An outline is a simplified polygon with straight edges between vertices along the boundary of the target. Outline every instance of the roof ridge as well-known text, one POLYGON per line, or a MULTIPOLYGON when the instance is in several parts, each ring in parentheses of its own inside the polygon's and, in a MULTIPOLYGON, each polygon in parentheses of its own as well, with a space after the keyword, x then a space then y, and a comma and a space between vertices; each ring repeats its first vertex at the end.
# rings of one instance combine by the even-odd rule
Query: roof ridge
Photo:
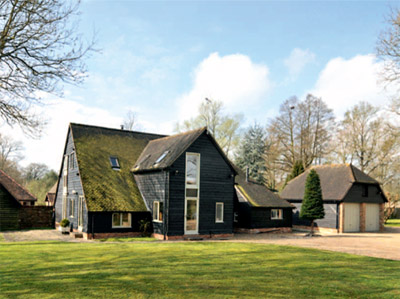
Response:
MULTIPOLYGON (((25 192, 27 193, 37 201, 37 198, 25 188, 22 186, 14 179, 5 172, 4 171, 0 169, 1 173, 3 174, 14 183, 21 189, 25 192)), ((4 187, 7 189, 5 185, 4 187)))
POLYGON ((149 143, 155 141, 163 140, 176 137, 183 135, 188 135, 192 133, 198 132, 202 132, 206 130, 208 128, 205 126, 197 129, 194 129, 192 130, 179 133, 173 135, 169 135, 149 141, 149 143))
POLYGON ((100 126, 95 125, 91 125, 76 123, 71 122, 69 125, 72 126, 72 125, 77 126, 95 128, 100 129, 104 129, 106 130, 122 132, 127 133, 132 133, 148 135, 163 136, 162 138, 168 137, 169 135, 154 133, 145 132, 137 131, 122 129, 113 128, 100 126))
POLYGON ((356 182, 357 181, 355 176, 353 166, 351 162, 349 165, 349 166, 352 178, 353 178, 353 182, 356 182))

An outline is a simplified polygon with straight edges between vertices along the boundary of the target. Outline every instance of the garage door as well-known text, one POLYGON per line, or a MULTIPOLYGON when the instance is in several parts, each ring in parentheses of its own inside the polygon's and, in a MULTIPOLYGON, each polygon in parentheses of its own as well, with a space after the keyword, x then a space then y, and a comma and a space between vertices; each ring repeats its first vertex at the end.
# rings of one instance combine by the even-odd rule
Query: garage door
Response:
POLYGON ((344 206, 344 232, 359 232, 360 230, 360 204, 354 203, 345 203, 344 206))
POLYGON ((365 228, 367 232, 370 232, 379 231, 379 204, 366 204, 366 223, 365 228))

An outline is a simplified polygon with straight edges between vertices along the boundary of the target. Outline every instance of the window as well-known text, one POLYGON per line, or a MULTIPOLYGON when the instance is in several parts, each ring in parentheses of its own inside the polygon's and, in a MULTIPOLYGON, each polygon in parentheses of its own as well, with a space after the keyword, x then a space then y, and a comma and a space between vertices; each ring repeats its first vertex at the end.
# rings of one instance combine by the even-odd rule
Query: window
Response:
POLYGON ((186 156, 186 197, 189 198, 198 198, 199 194, 199 184, 200 162, 200 154, 191 153, 187 153, 186 156))
POLYGON ((368 197, 368 185, 362 185, 362 197, 368 197))
POLYGON ((74 216, 74 199, 72 198, 70 198, 69 212, 69 216, 73 218, 74 216))
POLYGON ((66 195, 67 193, 68 174, 68 155, 66 155, 64 156, 63 171, 63 194, 66 195))
POLYGON ((163 220, 163 202, 155 201, 153 203, 153 220, 158 222, 162 222, 163 220))
POLYGON ((67 199, 65 193, 62 198, 62 205, 63 203, 62 212, 62 219, 68 218, 67 217, 67 199))
POLYGON ((69 169, 74 169, 75 167, 75 154, 73 151, 69 156, 69 160, 68 158, 69 164, 69 169))
POLYGON ((115 170, 119 170, 120 168, 120 167, 119 163, 118 158, 114 157, 110 157, 110 159, 111 167, 115 170))
POLYGON ((78 226, 81 227, 83 226, 83 206, 84 196, 79 196, 78 209, 78 226))
POLYGON ((113 213, 112 216, 112 227, 115 228, 126 228, 131 227, 131 214, 129 213, 113 213))
POLYGON ((224 222, 224 203, 218 202, 216 204, 216 214, 215 221, 216 223, 220 223, 224 222))
POLYGON ((283 219, 283 213, 282 209, 271 209, 271 219, 283 219))
POLYGON ((169 152, 170 151, 165 151, 156 161, 154 164, 158 164, 159 163, 166 157, 169 152))
POLYGON ((238 214, 236 211, 234 214, 234 222, 237 223, 238 223, 238 214))

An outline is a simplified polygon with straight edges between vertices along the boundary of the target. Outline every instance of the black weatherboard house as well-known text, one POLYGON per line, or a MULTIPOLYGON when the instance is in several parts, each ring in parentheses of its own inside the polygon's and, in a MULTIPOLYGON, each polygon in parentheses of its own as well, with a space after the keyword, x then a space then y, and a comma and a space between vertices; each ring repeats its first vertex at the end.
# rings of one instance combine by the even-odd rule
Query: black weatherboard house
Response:
POLYGON ((233 235, 234 183, 236 171, 215 141, 205 128, 171 136, 166 136, 76 124, 70 124, 67 136, 58 183, 55 203, 56 225, 64 218, 69 218, 73 230, 82 231, 86 238, 92 238, 139 234, 141 220, 152 222, 155 237, 167 239, 181 238, 185 236, 199 236, 204 237, 233 235))
MULTIPOLYGON (((313 166, 320 178, 325 214, 325 218, 316 221, 315 223, 319 230, 324 230, 334 232, 351 232, 382 231, 384 220, 384 204, 387 200, 378 182, 351 164, 340 164, 336 165, 331 165, 313 166)), ((294 213, 293 223, 294 227, 303 227, 311 225, 308 221, 299 218, 299 214, 304 194, 306 178, 310 170, 309 168, 307 171, 290 181, 281 194, 282 197, 297 207, 294 213)))
POLYGON ((287 232, 291 232, 292 224, 292 210, 294 207, 290 203, 271 191, 263 185, 253 181, 249 178, 248 174, 238 169, 237 170, 238 174, 235 179, 235 227, 238 232, 249 232, 251 233, 275 231, 287 232))

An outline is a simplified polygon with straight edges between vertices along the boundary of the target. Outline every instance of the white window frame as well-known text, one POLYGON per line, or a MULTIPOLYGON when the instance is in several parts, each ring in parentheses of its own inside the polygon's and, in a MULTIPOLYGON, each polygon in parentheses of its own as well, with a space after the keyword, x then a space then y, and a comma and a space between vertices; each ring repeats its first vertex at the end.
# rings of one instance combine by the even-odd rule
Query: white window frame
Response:
POLYGON ((224 221, 224 203, 222 202, 216 202, 215 211, 215 222, 218 223, 223 223, 224 221), (218 219, 217 210, 218 212, 218 206, 222 206, 221 212, 222 211, 221 219, 218 219))
POLYGON ((71 169, 75 169, 75 152, 72 152, 69 156, 68 161, 69 159, 68 164, 68 168, 71 169))
MULTIPOLYGON (((186 153, 185 168, 185 189, 197 189, 198 190, 197 195, 197 197, 190 197, 193 198, 197 198, 199 197, 200 181, 200 153, 192 153, 188 152, 186 153), (188 157, 190 156, 194 156, 198 157, 197 177, 196 183, 196 185, 187 184, 187 165, 188 157)), ((185 191, 185 197, 186 195, 186 190, 185 191)))
POLYGON ((69 216, 70 218, 74 218, 74 207, 75 209, 74 204, 75 206, 74 198, 70 198, 69 203, 70 201, 69 208, 69 216))
POLYGON ((200 193, 200 173, 201 161, 201 157, 200 153, 187 152, 186 154, 185 161, 185 200, 184 221, 184 233, 187 234, 198 234, 199 226, 199 207, 200 203, 199 199, 200 193), (188 156, 196 156, 198 157, 197 178, 196 185, 187 184, 187 166, 188 156), (196 213, 197 217, 196 222, 196 230, 194 231, 188 231, 187 228, 187 204, 188 200, 196 200, 196 213), (192 196, 187 196, 187 189, 197 190, 197 195, 196 197, 192 196))
POLYGON ((162 211, 163 217, 163 218, 161 221, 159 217, 160 213, 160 201, 154 201, 153 204, 153 221, 156 222, 162 223, 164 218, 164 211, 162 211))
POLYGON ((118 157, 114 156, 110 156, 109 159, 111 167, 114 170, 120 170, 120 165, 118 157), (117 165, 115 166, 113 166, 112 161, 112 159, 115 159, 117 165))
POLYGON ((131 213, 113 213, 111 219, 112 224, 112 228, 131 228, 132 226, 131 217, 131 213), (115 214, 119 214, 120 220, 120 225, 116 226, 115 227, 113 222, 114 216, 115 214), (122 223, 123 222, 122 219, 123 219, 122 216, 124 214, 128 214, 128 219, 129 223, 128 226, 123 226, 122 223))
POLYGON ((67 217, 67 198, 65 194, 63 194, 62 199, 62 219, 66 219, 67 217))
POLYGON ((282 220, 283 218, 283 209, 271 209, 271 220, 282 220), (273 217, 273 211, 276 211, 276 216, 273 217))

